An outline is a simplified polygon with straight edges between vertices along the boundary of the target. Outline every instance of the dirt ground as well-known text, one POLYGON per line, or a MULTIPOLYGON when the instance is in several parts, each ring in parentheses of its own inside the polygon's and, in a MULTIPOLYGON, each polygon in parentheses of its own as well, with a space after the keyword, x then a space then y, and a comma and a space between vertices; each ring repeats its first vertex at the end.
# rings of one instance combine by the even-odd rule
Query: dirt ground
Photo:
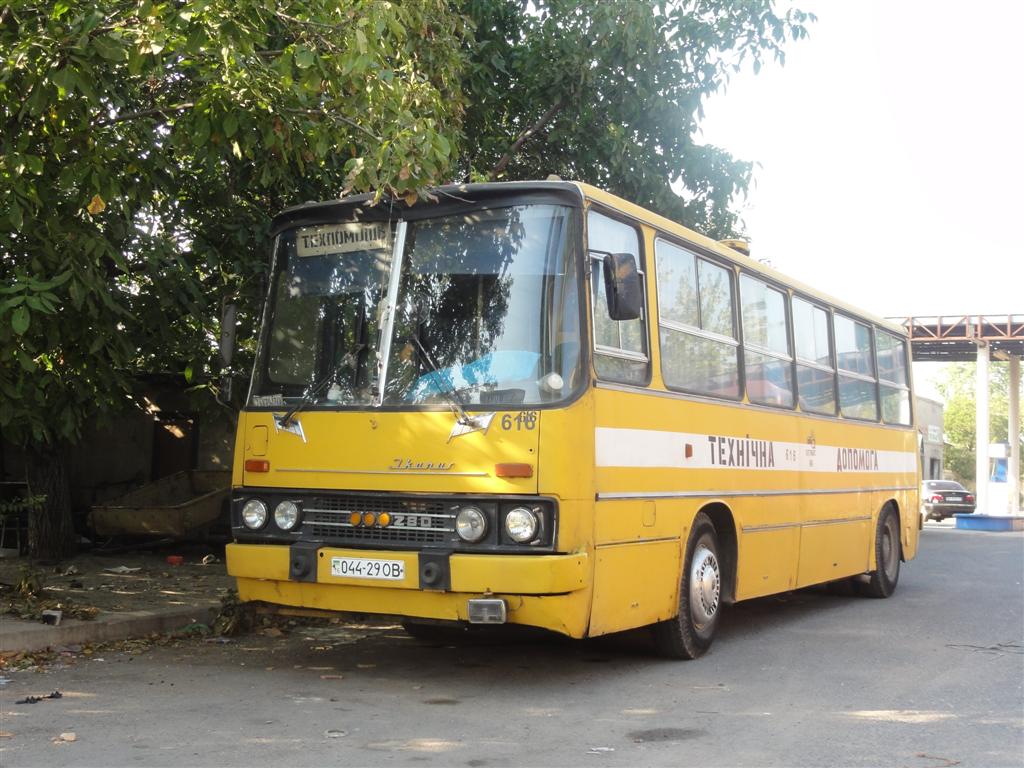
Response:
MULTIPOLYGON (((16 598, 17 587, 27 577, 35 580, 45 593, 45 601, 67 604, 86 610, 95 608, 97 614, 149 610, 178 605, 217 604, 234 585, 234 580, 226 575, 223 547, 195 545, 169 545, 155 550, 139 550, 111 553, 85 552, 56 566, 35 564, 25 557, 0 559, 0 611, 8 609, 16 598), (177 557, 181 557, 181 564, 173 564, 177 557)), ((15 604, 13 614, 17 616, 26 612, 27 606, 15 604)))

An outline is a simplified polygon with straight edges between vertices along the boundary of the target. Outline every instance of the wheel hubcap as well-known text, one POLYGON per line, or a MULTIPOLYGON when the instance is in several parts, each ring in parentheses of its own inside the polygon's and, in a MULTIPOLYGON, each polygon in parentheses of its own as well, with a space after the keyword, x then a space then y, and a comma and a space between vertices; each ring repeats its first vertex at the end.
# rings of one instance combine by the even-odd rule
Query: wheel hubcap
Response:
POLYGON ((708 548, 700 547, 694 554, 692 562, 689 582, 690 604, 691 616, 696 624, 701 625, 709 623, 714 617, 719 606, 720 588, 720 579, 719 566, 714 554, 708 548))

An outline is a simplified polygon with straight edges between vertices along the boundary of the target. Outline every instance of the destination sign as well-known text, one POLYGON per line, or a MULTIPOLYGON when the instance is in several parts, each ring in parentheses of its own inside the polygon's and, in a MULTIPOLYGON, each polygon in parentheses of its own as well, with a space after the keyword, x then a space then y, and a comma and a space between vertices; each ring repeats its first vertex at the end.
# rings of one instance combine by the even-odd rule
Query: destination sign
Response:
POLYGON ((303 258, 307 257, 375 250, 390 250, 390 233, 387 223, 347 223, 303 228, 298 229, 296 236, 297 255, 303 258))

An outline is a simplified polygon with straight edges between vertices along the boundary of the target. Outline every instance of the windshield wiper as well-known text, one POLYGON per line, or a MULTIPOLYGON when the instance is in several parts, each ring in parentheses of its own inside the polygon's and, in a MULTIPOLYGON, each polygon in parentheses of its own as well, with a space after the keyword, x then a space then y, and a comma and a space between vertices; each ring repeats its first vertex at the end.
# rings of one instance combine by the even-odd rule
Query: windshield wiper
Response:
POLYGON ((467 413, 460 395, 454 385, 441 372, 440 368, 427 351, 416 334, 410 334, 407 338, 430 368, 438 384, 439 391, 446 399, 457 417, 457 422, 465 426, 474 427, 478 426, 476 420, 467 413))
POLYGON ((295 414, 313 402, 316 395, 333 380, 335 373, 332 371, 306 391, 300 400, 288 410, 285 414, 278 422, 279 426, 286 429, 290 424, 295 414))

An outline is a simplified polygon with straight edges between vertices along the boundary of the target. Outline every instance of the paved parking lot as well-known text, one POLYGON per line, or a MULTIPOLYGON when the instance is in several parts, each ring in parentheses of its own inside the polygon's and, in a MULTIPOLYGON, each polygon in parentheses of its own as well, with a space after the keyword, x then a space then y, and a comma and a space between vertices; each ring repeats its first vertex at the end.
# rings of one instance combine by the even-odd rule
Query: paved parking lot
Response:
POLYGON ((927 524, 919 559, 905 567, 896 596, 882 601, 805 591, 738 605, 729 612, 710 655, 691 663, 655 659, 642 632, 586 643, 546 640, 453 647, 420 645, 396 628, 343 625, 297 629, 283 636, 251 635, 224 645, 195 641, 133 655, 113 651, 44 673, 10 671, 0 691, 2 765, 323 765, 796 766, 1024 766, 1024 535, 957 532, 947 525, 927 524), (16 700, 57 688, 62 699, 17 706, 16 700), (74 731, 76 741, 55 745, 54 736, 74 731))

